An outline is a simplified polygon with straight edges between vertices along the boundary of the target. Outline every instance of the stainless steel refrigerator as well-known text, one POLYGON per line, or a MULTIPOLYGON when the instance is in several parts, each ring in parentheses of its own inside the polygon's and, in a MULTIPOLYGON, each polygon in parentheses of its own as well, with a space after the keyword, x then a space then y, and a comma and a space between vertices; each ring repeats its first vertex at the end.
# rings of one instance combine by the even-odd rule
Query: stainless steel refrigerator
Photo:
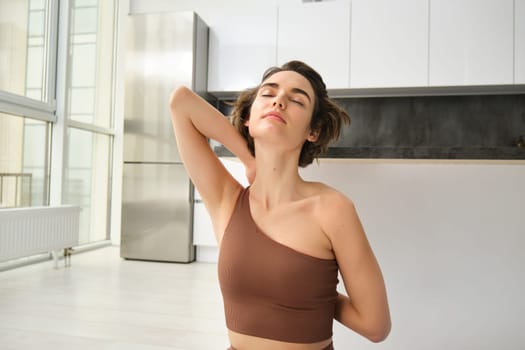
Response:
POLYGON ((171 124, 169 109, 169 95, 176 86, 185 85, 200 93, 205 93, 207 80, 208 27, 194 12, 176 12, 159 14, 141 14, 128 16, 126 42, 124 150, 122 209, 121 257, 131 259, 177 262, 192 262, 195 258, 195 249, 192 242, 193 188, 181 162, 171 124))

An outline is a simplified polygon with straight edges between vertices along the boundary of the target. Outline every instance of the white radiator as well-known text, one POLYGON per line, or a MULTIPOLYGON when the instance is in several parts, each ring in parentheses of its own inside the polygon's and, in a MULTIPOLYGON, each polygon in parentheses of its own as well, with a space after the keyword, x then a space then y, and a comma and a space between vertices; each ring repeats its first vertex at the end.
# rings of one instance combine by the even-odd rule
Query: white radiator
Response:
POLYGON ((0 209, 0 262, 17 258, 43 253, 52 252, 56 262, 57 256, 56 252, 60 250, 78 245, 80 208, 76 206, 65 205, 63 206, 37 207, 17 208, 0 209))

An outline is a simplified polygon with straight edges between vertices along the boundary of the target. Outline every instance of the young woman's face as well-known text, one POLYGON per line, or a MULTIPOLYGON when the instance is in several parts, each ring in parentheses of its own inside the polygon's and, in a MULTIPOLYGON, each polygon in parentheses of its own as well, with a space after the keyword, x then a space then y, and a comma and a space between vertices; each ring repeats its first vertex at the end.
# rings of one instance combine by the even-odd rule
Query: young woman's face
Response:
POLYGON ((249 127, 250 135, 255 138, 263 136, 278 137, 285 136, 286 140, 295 144, 303 146, 304 140, 315 141, 315 137, 310 129, 310 124, 314 108, 315 101, 315 97, 313 89, 309 81, 297 72, 289 71, 282 71, 274 74, 268 78, 261 84, 251 108, 249 119, 246 123, 249 127))

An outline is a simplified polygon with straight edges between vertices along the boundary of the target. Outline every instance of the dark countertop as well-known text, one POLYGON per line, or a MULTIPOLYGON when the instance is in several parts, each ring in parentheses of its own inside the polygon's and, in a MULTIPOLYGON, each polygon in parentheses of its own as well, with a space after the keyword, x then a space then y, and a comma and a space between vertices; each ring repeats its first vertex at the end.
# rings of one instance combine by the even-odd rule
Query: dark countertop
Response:
MULTIPOLYGON (((328 149, 327 153, 318 158, 347 159, 454 159, 477 160, 525 160, 525 147, 474 148, 458 147, 429 148, 421 147, 333 147, 328 149)), ((224 157, 231 157, 234 155, 222 145, 214 148, 215 153, 219 156, 224 157)))

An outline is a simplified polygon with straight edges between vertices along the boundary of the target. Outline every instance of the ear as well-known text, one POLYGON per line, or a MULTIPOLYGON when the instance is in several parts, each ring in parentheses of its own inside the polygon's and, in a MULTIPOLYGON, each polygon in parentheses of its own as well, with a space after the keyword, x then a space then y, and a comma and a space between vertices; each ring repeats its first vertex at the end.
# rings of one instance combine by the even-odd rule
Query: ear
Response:
POLYGON ((307 141, 312 142, 318 141, 317 140, 319 136, 319 130, 311 130, 308 136, 307 137, 307 141))
POLYGON ((246 115, 248 116, 244 117, 244 121, 243 125, 247 127, 249 126, 249 123, 250 115, 246 115))

